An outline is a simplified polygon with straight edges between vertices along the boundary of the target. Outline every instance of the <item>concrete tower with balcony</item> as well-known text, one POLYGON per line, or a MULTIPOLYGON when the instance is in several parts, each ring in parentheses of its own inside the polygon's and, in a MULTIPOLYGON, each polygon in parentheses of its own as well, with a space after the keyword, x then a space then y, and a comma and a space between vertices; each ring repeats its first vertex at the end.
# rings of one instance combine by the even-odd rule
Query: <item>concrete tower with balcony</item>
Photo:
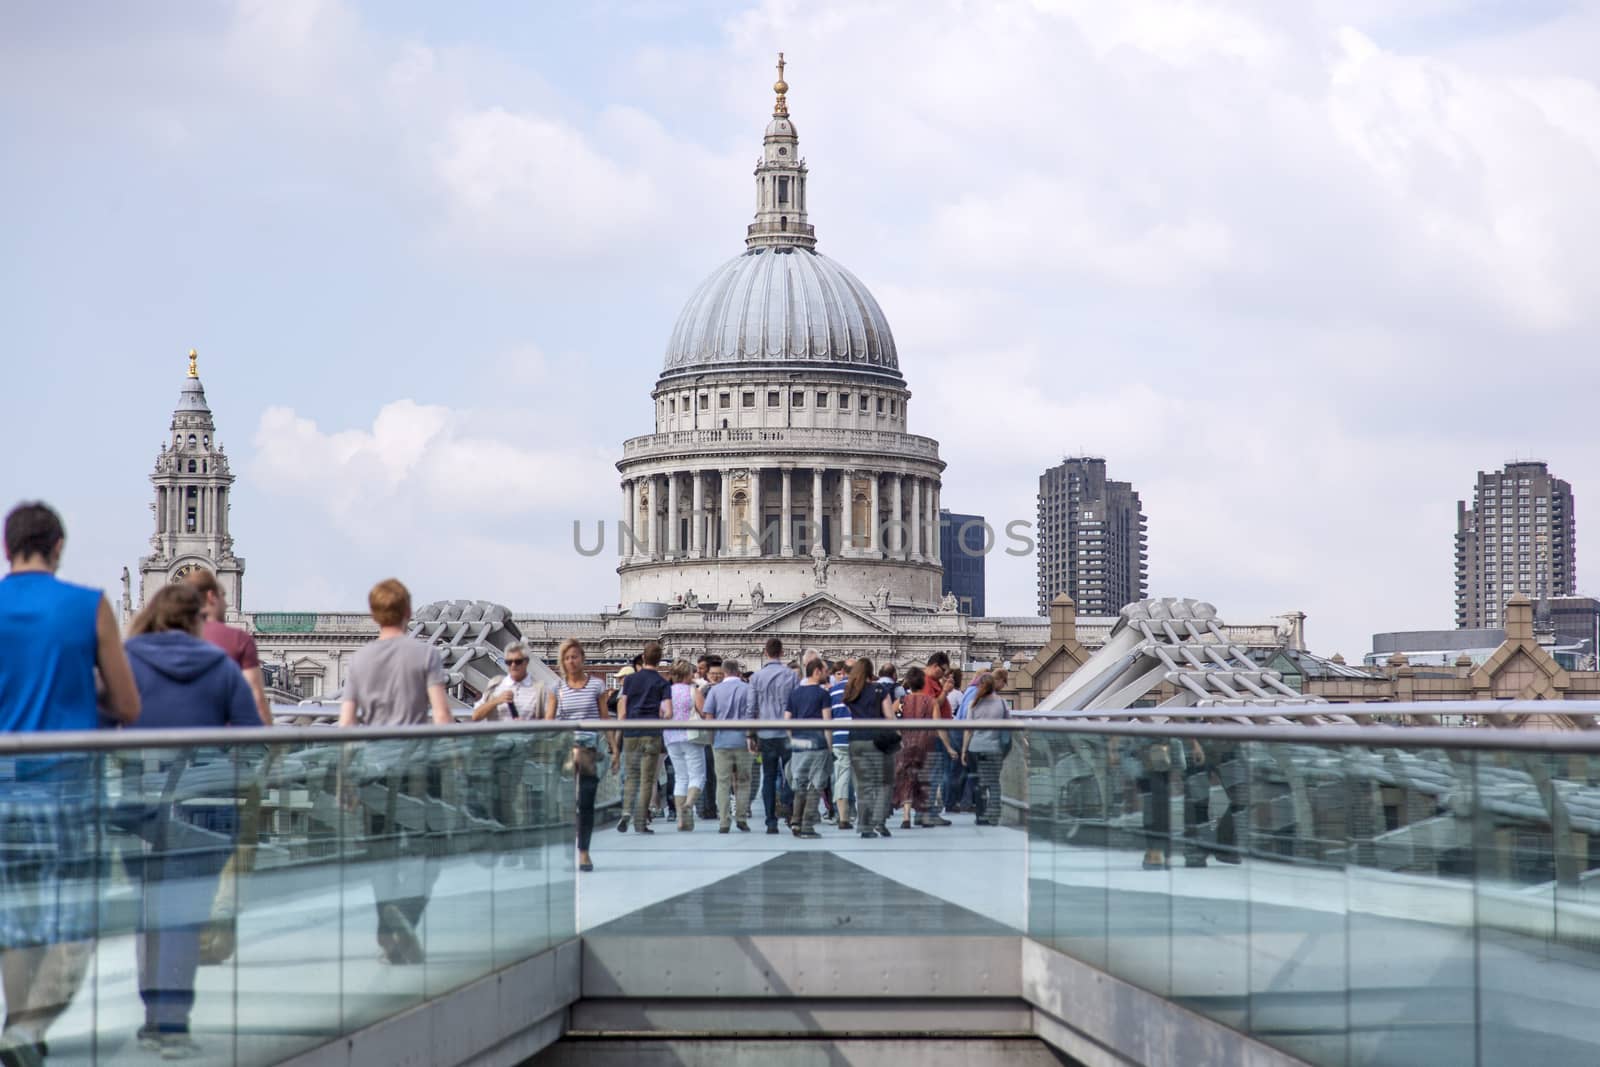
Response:
POLYGON ((1552 475, 1543 461, 1520 461, 1507 464, 1501 471, 1478 471, 1472 504, 1458 500, 1455 546, 1455 625, 1461 629, 1497 628, 1505 626, 1504 606, 1517 593, 1529 597, 1545 614, 1552 599, 1570 597, 1576 589, 1576 538, 1573 494, 1569 483, 1552 475))

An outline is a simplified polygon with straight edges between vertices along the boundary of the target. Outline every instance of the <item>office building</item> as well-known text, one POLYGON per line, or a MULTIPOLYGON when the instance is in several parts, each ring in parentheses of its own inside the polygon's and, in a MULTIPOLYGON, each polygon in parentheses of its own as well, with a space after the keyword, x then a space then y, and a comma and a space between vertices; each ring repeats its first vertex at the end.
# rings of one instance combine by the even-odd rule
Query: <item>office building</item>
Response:
POLYGON ((980 617, 986 615, 985 596, 985 557, 991 540, 983 517, 941 510, 939 514, 939 530, 940 558, 943 569, 940 592, 944 596, 954 596, 960 613, 980 617))

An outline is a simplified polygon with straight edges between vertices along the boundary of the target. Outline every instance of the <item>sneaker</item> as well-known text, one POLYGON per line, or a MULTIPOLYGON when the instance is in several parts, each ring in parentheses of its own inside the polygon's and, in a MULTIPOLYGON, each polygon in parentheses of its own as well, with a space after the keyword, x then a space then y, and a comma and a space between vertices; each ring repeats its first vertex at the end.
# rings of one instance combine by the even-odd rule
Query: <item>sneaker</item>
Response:
POLYGON ((846 820, 837 823, 837 827, 836 828, 842 831, 847 831, 853 829, 853 825, 850 821, 846 820))
POLYGON ((201 1048, 186 1031, 182 1033, 165 1033, 160 1036, 160 1058, 169 1062, 194 1058, 201 1054, 201 1048))
POLYGON ((766 828, 766 833, 770 835, 776 835, 780 832, 776 824, 769 824, 766 828))
POLYGON ((149 1052, 160 1052, 160 1033, 156 1027, 146 1024, 138 1029, 136 1036, 137 1043, 142 1050, 149 1052))
POLYGON ((732 828, 727 824, 720 824, 717 831, 721 834, 728 834, 732 828))
POLYGON ((750 832, 751 828, 746 820, 740 820, 736 822, 737 829, 742 832, 750 832))
POLYGON ((887 838, 891 836, 890 832, 886 826, 879 826, 876 830, 877 835, 884 838, 887 838))
POLYGON ((859 832, 859 836, 862 838, 876 838, 880 835, 875 831, 870 829, 864 829, 859 832))
POLYGON ((797 830, 795 836, 802 839, 821 839, 822 835, 814 830, 797 830))
POLYGON ((393 937, 392 947, 386 946, 386 951, 392 962, 406 964, 421 964, 424 960, 424 952, 415 930, 410 922, 394 904, 385 904, 381 914, 393 937))
POLYGON ((616 827, 618 832, 626 832, 628 828, 629 818, 625 813, 620 818, 616 827))

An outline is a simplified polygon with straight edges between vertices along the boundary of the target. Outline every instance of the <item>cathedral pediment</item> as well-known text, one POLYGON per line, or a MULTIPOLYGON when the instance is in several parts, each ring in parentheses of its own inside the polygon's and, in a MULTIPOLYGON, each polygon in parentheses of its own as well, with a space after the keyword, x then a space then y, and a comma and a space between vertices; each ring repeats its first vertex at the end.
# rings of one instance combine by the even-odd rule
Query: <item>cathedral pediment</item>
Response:
POLYGON ((892 628, 861 610, 825 592, 821 592, 781 608, 751 626, 749 631, 752 635, 776 633, 782 634, 803 633, 827 637, 857 635, 893 635, 892 628))

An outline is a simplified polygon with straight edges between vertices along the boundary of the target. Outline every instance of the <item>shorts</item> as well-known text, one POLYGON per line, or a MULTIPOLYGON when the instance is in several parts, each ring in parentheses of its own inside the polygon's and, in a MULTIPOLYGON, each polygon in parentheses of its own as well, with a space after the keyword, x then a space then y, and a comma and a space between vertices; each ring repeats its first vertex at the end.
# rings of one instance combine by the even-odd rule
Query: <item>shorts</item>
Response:
POLYGON ((99 908, 97 874, 103 810, 98 801, 96 782, 73 780, 20 783, 0 780, 0 901, 0 949, 12 949, 87 940, 99 935, 99 908))

